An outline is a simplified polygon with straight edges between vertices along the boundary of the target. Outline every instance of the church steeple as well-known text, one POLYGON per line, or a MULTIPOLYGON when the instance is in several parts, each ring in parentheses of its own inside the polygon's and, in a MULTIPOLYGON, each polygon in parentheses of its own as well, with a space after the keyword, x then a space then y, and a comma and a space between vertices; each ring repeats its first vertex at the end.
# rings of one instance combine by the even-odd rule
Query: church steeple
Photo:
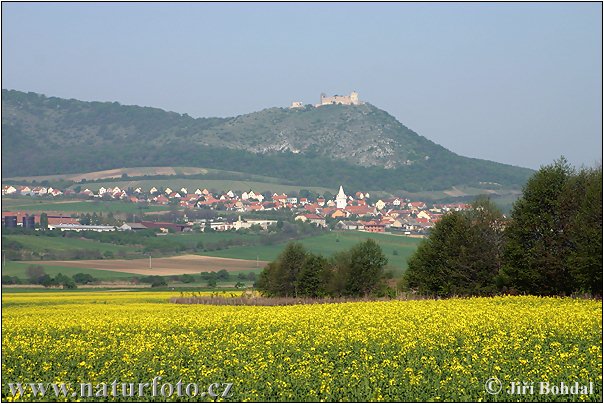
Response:
POLYGON ((339 209, 343 209, 346 207, 347 203, 347 197, 343 190, 344 189, 341 185, 338 193, 335 199, 336 201, 336 207, 339 209))

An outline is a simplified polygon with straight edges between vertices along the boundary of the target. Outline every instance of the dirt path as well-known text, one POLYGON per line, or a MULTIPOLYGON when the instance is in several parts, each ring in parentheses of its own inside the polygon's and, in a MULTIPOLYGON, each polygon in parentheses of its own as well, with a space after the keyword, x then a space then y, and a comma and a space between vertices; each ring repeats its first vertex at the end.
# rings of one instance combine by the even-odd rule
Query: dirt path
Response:
POLYGON ((151 259, 152 269, 149 268, 149 259, 119 260, 83 260, 61 261, 32 261, 27 263, 57 266, 103 270, 144 275, 168 275, 197 274, 201 272, 217 271, 224 269, 230 272, 250 270, 258 268, 263 268, 267 262, 263 261, 246 260, 204 256, 192 255, 185 255, 176 257, 156 258, 151 259))

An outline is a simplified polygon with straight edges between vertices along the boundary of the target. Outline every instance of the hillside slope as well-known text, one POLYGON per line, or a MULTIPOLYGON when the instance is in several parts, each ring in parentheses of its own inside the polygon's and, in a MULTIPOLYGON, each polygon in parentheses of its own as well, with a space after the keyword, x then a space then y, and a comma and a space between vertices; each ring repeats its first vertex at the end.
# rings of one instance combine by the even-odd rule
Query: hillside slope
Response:
POLYGON ((329 186, 347 182, 351 186, 391 189, 419 190, 444 189, 454 185, 469 185, 478 186, 482 183, 497 183, 504 187, 519 186, 530 176, 531 170, 459 156, 408 129, 389 114, 369 104, 354 106, 332 105, 316 108, 309 106, 298 109, 272 108, 231 118, 197 118, 157 109, 108 103, 68 100, 31 93, 2 90, 2 177, 82 172, 122 167, 188 165, 274 176, 308 185, 329 186))

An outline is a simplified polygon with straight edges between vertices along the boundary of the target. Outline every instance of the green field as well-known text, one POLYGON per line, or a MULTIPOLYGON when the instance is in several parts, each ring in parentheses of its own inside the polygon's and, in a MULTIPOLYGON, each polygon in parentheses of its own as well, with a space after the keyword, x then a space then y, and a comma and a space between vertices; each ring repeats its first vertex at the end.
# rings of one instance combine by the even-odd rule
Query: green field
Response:
MULTIPOLYGON (((333 232, 323 235, 306 238, 299 241, 309 250, 314 253, 329 256, 336 252, 350 249, 356 244, 370 238, 378 242, 389 261, 388 268, 393 269, 399 274, 407 268, 407 258, 415 251, 420 240, 415 238, 385 234, 380 234, 350 231, 346 232, 333 232), (395 250, 398 254, 394 255, 395 250)), ((233 247, 229 249, 202 253, 205 255, 228 258, 233 258, 270 261, 276 259, 285 246, 285 243, 265 246, 233 247)))
MULTIPOLYGON (((46 275, 55 276, 59 273, 70 276, 79 273, 89 274, 98 279, 103 281, 126 279, 141 275, 127 273, 93 269, 56 266, 50 265, 40 265, 44 268, 46 275)), ((23 280, 27 279, 27 268, 31 265, 38 265, 40 264, 35 264, 19 262, 13 262, 9 261, 2 268, 2 275, 16 276, 23 280)))
POLYGON ((136 252, 136 248, 131 246, 122 246, 108 243, 104 243, 94 240, 75 238, 54 237, 30 235, 8 235, 2 237, 8 240, 20 242, 23 246, 23 248, 39 254, 45 252, 74 250, 79 249, 92 250, 96 250, 102 253, 106 252, 117 253, 121 251, 133 253, 136 252))
POLYGON ((47 200, 41 200, 20 198, 16 199, 8 198, 2 198, 2 211, 12 210, 14 211, 45 212, 54 211, 58 212, 89 213, 97 212, 108 213, 144 213, 148 211, 166 211, 173 208, 168 206, 154 205, 147 207, 142 207, 133 203, 121 201, 72 201, 74 202, 59 201, 55 202, 47 200))
POLYGON ((213 243, 230 240, 242 240, 247 243, 251 244, 257 241, 261 236, 256 234, 240 234, 233 232, 212 232, 208 233, 177 233, 169 234, 165 236, 160 236, 168 240, 176 242, 185 246, 185 247, 192 248, 199 242, 206 243, 213 243))
MULTIPOLYGON (((79 182, 85 179, 89 181, 92 180, 112 179, 121 180, 123 173, 130 177, 159 176, 175 176, 210 175, 239 176, 245 180, 259 181, 264 182, 279 183, 283 180, 279 178, 252 174, 240 172, 224 170, 195 167, 132 167, 83 173, 69 174, 60 174, 41 176, 31 176, 6 178, 5 180, 16 181, 25 181, 29 182, 34 181, 40 182, 44 181, 55 182, 63 182, 68 181, 79 182)), ((81 186, 87 186, 87 182, 81 186)))

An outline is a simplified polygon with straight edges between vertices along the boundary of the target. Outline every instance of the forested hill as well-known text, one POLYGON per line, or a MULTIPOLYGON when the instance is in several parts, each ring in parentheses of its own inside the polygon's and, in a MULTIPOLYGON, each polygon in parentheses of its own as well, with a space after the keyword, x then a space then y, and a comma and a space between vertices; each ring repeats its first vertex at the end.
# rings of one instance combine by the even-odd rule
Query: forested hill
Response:
POLYGON ((152 166, 196 166, 280 177, 287 182, 312 186, 336 186, 342 183, 360 189, 404 190, 410 191, 447 189, 455 185, 479 186, 486 183, 496 183, 506 187, 519 187, 526 181, 532 170, 459 156, 408 129, 388 113, 369 104, 354 106, 334 105, 293 109, 273 108, 231 118, 198 118, 154 108, 121 105, 117 103, 76 101, 4 89, 2 95, 2 177, 83 172, 123 167, 152 166))

